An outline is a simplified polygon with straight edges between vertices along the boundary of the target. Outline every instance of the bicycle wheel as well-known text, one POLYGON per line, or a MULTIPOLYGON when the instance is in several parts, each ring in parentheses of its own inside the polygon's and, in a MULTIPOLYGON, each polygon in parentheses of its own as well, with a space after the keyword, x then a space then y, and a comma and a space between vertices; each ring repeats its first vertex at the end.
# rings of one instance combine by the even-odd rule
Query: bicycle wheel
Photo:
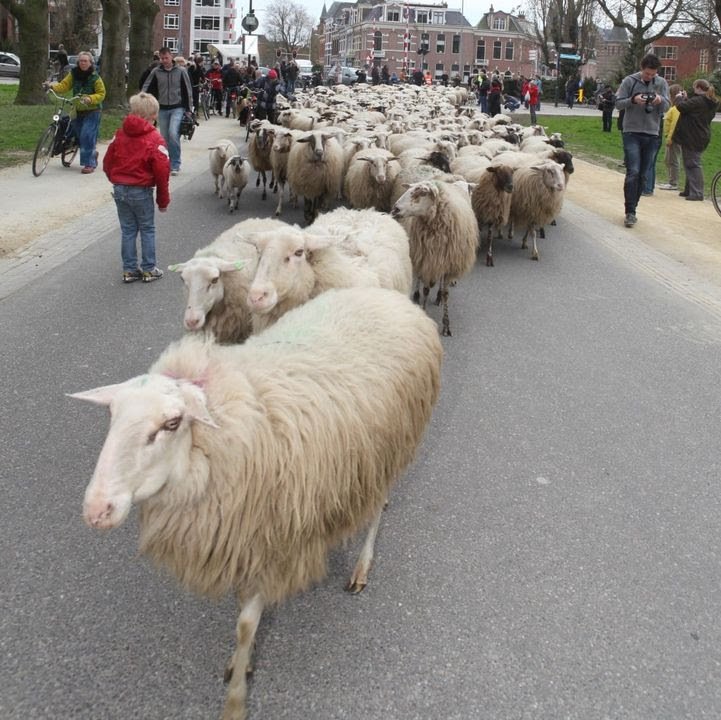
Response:
POLYGON ((210 111, 209 104, 210 106, 209 97, 207 93, 202 96, 200 105, 201 104, 204 119, 208 122, 210 115, 210 111))
POLYGON ((79 149, 79 144, 76 137, 74 136, 66 138, 61 155, 61 162, 64 167, 70 167, 79 149))
POLYGON ((711 187, 711 195, 713 204, 718 214, 721 215, 721 172, 717 172, 712 180, 711 187))
POLYGON ((38 142, 33 156, 32 169, 33 175, 37 177, 42 174, 51 158, 57 130, 57 123, 52 123, 45 131, 38 142))

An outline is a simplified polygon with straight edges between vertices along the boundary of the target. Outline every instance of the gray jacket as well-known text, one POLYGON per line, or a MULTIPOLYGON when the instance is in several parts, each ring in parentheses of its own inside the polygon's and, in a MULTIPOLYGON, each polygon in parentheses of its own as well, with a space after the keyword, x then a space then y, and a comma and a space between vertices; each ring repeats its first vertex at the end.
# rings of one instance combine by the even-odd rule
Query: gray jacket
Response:
POLYGON ((641 73, 639 72, 626 77, 621 84, 616 94, 615 107, 619 110, 624 110, 623 133, 638 133, 659 136, 660 124, 664 114, 670 108, 670 102, 667 82, 662 78, 657 76, 647 83, 641 79, 641 73), (633 103, 631 98, 641 93, 654 93, 662 97, 663 102, 658 105, 651 106, 648 113, 646 105, 633 103))
POLYGON ((158 101, 161 109, 169 109, 182 107, 186 110, 192 110, 192 89, 190 79, 185 68, 174 66, 168 71, 160 64, 151 71, 143 84, 142 90, 154 95, 158 101))

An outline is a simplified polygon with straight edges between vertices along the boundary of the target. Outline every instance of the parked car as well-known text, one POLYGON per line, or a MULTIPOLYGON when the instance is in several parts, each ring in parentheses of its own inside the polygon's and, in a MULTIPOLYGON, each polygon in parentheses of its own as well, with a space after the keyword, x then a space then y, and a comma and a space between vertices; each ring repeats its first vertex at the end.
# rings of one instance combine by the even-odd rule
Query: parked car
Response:
POLYGON ((19 77, 20 73, 21 63, 19 57, 13 53, 5 52, 0 52, 0 76, 15 77, 19 77))
POLYGON ((300 59, 296 59, 296 64, 298 65, 299 71, 298 80, 302 83, 306 83, 310 82, 312 75, 312 64, 310 60, 300 59))

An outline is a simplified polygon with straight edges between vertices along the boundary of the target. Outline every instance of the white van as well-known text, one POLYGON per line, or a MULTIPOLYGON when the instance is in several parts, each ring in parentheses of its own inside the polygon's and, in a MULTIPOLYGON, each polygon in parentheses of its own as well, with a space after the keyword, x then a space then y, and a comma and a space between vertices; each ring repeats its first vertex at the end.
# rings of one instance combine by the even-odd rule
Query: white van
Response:
POLYGON ((299 81, 310 81, 312 74, 312 64, 310 60, 296 58, 295 61, 299 69, 299 73, 298 77, 299 81))

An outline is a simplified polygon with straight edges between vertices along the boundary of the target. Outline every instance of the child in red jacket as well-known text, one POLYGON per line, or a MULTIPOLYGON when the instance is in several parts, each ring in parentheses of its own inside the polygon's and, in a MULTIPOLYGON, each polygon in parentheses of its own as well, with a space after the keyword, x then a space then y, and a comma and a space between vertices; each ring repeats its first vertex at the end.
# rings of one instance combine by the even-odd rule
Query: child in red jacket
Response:
POLYGON ((113 192, 121 228, 121 254, 123 265, 123 283, 130 283, 140 280, 150 282, 161 278, 164 274, 156 265, 155 234, 153 187, 157 187, 156 200, 160 212, 165 212, 170 202, 169 187, 170 162, 166 142, 152 124, 158 116, 159 106, 155 97, 142 91, 129 99, 130 111, 109 145, 103 161, 103 169, 113 186, 113 192), (141 240, 141 264, 138 268, 136 240, 139 232, 141 240))

